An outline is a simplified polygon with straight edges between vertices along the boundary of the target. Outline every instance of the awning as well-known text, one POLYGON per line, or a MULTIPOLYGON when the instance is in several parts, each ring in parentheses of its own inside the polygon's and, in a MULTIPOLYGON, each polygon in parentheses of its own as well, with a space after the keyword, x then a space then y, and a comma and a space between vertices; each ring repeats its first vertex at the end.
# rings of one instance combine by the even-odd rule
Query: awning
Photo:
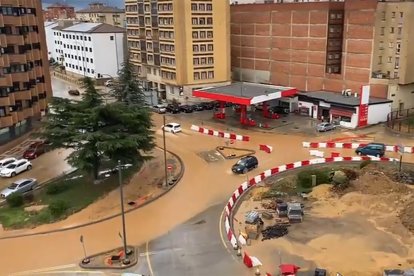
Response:
POLYGON ((332 108, 330 109, 330 113, 332 116, 336 116, 353 117, 351 116, 355 113, 353 111, 344 109, 332 108))

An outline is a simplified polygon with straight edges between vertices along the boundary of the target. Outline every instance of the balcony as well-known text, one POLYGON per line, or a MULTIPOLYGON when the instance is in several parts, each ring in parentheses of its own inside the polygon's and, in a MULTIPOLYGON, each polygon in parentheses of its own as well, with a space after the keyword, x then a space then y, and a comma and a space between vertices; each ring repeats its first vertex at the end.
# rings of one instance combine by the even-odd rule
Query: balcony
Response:
POLYGON ((12 86, 12 79, 10 74, 7 74, 2 77, 0 77, 0 87, 7 87, 12 86))
POLYGON ((17 100, 31 100, 31 91, 29 90, 25 90, 23 91, 19 91, 13 92, 14 95, 14 99, 17 100))
POLYGON ((28 72, 17 72, 15 73, 11 73, 13 82, 18 82, 16 81, 23 82, 28 82, 29 80, 29 76, 28 72))
POLYGON ((24 37, 21 35, 6 35, 6 39, 7 45, 24 45, 24 37))
POLYGON ((23 64, 27 63, 27 59, 25 54, 8 54, 9 63, 16 63, 23 64))
POLYGON ((0 117, 0 128, 2 128, 9 127, 14 125, 13 118, 12 116, 7 116, 3 117, 0 117))
POLYGON ((35 68, 34 66, 34 71, 37 77, 40 77, 44 75, 43 69, 45 69, 41 66, 36 66, 35 68))
POLYGON ((27 36, 26 37, 26 41, 32 44, 33 43, 38 43, 39 41, 39 34, 35 32, 29 32, 27 36))
POLYGON ((9 106, 11 105, 10 97, 0 97, 0 107, 9 106))
MULTIPOLYGON (((7 45, 7 39, 5 34, 0 34, 0 45, 7 45)), ((0 21, 1 23, 1 18, 0 21)))
POLYGON ((3 15, 3 19, 4 25, 23 26, 22 25, 22 21, 20 16, 17 16, 3 15))

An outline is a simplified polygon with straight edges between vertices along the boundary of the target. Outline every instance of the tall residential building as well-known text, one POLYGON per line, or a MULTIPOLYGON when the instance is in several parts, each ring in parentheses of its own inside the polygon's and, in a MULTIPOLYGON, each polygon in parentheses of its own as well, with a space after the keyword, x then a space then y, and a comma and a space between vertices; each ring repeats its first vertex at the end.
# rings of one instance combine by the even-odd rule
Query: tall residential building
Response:
POLYGON ((414 41, 414 2, 400 2, 379 2, 377 7, 375 27, 375 40, 373 52, 372 73, 372 82, 388 85, 388 98, 393 100, 393 107, 396 109, 414 108, 414 48, 412 44, 414 41))
POLYGON ((0 124, 0 140, 2 141, 11 138, 25 130, 32 122, 33 118, 40 118, 41 114, 47 109, 47 100, 52 96, 43 18, 42 12, 41 1, 23 0, 18 1, 8 0, 2 0, 0 4, 0 124))
POLYGON ((73 6, 70 6, 63 3, 56 3, 48 6, 47 7, 43 12, 44 21, 51 21, 61 19, 75 19, 75 11, 73 6))
POLYGON ((125 19, 125 11, 116 7, 107 6, 102 3, 98 2, 90 3, 88 8, 76 11, 76 19, 85 22, 102 23, 111 24, 109 25, 124 27, 125 19))
POLYGON ((127 37, 131 63, 135 64, 139 77, 143 80, 145 88, 157 92, 159 97, 165 99, 183 101, 191 100, 193 89, 202 87, 226 84, 230 81, 230 47, 229 2, 221 0, 199 0, 193 1, 171 0, 126 0, 127 37))
POLYGON ((414 30, 413 1, 344 0, 339 1, 278 1, 271 4, 253 4, 231 5, 231 42, 233 79, 240 80, 296 87, 302 91, 326 91, 339 93, 349 88, 353 93, 359 93, 361 85, 371 84, 371 96, 392 99, 394 108, 403 108, 414 107, 413 78, 414 48, 407 46, 414 30), (405 107, 397 102, 405 103, 405 107))

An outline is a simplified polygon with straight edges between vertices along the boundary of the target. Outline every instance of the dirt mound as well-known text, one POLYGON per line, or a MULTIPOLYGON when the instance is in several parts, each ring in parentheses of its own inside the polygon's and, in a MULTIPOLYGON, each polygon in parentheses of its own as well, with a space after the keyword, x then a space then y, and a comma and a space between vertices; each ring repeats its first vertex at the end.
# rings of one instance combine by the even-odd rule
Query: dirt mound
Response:
POLYGON ((332 197, 331 189, 332 185, 326 184, 322 184, 313 188, 312 192, 309 193, 309 196, 314 199, 319 200, 327 199, 332 197))
POLYGON ((410 202, 409 202, 401 212, 400 215, 400 219, 402 223, 406 228, 412 232, 414 232, 414 200, 410 202))
POLYGON ((359 178, 353 182, 353 189, 361 192, 365 194, 376 195, 395 193, 409 193, 412 191, 402 183, 395 182, 388 177, 385 173, 374 168, 370 166, 370 170, 364 170, 363 174, 361 174, 359 178))

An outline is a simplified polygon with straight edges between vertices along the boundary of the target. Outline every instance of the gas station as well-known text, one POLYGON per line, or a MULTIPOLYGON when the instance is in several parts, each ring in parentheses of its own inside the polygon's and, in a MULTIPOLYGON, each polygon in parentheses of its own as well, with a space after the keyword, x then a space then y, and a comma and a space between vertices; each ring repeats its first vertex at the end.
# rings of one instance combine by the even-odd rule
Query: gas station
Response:
POLYGON ((240 113, 240 122, 242 125, 255 126, 256 122, 252 119, 248 117, 248 108, 254 105, 262 105, 262 113, 264 118, 276 119, 280 118, 278 114, 274 114, 269 111, 269 102, 284 97, 294 97, 298 92, 296 88, 243 82, 236 82, 229 85, 223 86, 211 87, 195 90, 193 91, 192 96, 218 101, 220 105, 218 109, 214 114, 214 118, 224 120, 226 117, 225 111, 226 103, 230 103, 238 105, 236 111, 240 113))

